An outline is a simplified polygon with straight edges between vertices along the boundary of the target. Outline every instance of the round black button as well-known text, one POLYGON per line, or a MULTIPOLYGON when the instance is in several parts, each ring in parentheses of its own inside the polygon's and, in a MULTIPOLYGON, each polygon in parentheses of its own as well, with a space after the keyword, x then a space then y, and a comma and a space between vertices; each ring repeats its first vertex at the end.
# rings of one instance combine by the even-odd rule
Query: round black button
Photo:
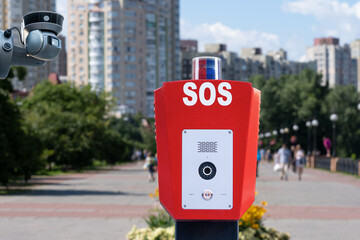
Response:
POLYGON ((205 162, 201 164, 198 170, 200 177, 204 179, 205 180, 209 180, 213 178, 216 174, 216 168, 214 164, 210 162, 205 162))
POLYGON ((3 49, 6 51, 11 51, 12 47, 11 43, 7 42, 6 41, 3 45, 3 49))

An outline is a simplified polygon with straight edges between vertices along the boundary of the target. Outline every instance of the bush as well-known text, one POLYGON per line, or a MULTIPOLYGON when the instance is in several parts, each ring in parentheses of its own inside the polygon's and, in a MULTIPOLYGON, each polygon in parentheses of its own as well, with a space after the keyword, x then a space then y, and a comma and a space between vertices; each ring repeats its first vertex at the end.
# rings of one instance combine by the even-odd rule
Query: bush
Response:
POLYGON ((159 228, 167 228, 174 225, 175 223, 171 216, 165 211, 166 210, 156 208, 151 210, 151 214, 146 218, 145 219, 146 224, 147 222, 148 227, 152 229, 159 228))
POLYGON ((173 226, 165 228, 155 228, 157 229, 145 228, 139 229, 134 226, 133 226, 131 230, 127 235, 128 240, 174 240, 175 238, 175 226, 173 226))

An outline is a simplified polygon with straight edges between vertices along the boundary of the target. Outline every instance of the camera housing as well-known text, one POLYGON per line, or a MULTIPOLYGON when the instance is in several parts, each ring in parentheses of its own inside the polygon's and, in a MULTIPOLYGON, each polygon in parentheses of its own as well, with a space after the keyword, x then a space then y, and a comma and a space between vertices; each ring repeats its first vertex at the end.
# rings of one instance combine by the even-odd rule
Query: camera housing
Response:
POLYGON ((26 40, 26 53, 35 58, 41 60, 48 61, 56 57, 61 51, 61 40, 57 36, 62 30, 62 25, 64 19, 62 15, 53 12, 45 11, 43 12, 34 12, 26 14, 23 18, 22 27, 21 25, 22 38, 26 40))
POLYGON ((57 13, 48 11, 43 11, 39 12, 32 12, 27 14, 23 17, 22 28, 23 32, 25 29, 28 33, 35 30, 39 30, 47 32, 49 31, 55 33, 53 34, 57 35, 62 31, 62 27, 64 19, 65 18, 61 15, 57 13))
POLYGON ((57 36, 62 30, 62 25, 64 20, 63 16, 57 13, 48 11, 39 11, 37 12, 32 12, 25 15, 21 26, 21 31, 20 42, 24 44, 18 46, 14 45, 13 35, 12 32, 13 28, 8 29, 5 31, 0 30, 0 59, 1 63, 0 70, 0 79, 6 78, 10 69, 10 66, 14 65, 35 66, 41 66, 58 56, 61 51, 61 41, 57 36))

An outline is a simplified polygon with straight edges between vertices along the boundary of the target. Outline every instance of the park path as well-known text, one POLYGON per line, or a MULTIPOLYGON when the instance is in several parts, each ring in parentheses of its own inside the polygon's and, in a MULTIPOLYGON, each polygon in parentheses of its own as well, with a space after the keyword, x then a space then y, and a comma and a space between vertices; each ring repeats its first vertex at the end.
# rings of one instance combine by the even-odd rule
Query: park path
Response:
POLYGON ((303 180, 298 182, 296 175, 289 170, 289 181, 281 181, 277 173, 272 170, 272 164, 262 162, 260 166, 260 176, 257 180, 257 191, 256 202, 267 201, 269 205, 265 207, 268 211, 265 216, 265 225, 268 227, 273 227, 281 231, 290 233, 294 240, 351 240, 360 239, 360 178, 316 169, 304 169, 303 180))
MULTIPOLYGON (((156 189, 156 183, 148 183, 147 174, 142 168, 142 162, 117 166, 111 170, 94 171, 80 174, 71 174, 48 177, 36 177, 32 182, 37 183, 28 190, 14 193, 10 195, 0 195, 0 239, 11 240, 73 240, 122 240, 133 225, 140 227, 146 227, 143 218, 154 205, 154 201, 147 195, 156 189)), ((255 202, 268 201, 267 212, 265 216, 265 225, 291 234, 293 240, 305 240, 360 239, 360 178, 313 169, 305 169, 303 181, 299 182, 294 174, 290 174, 289 182, 281 181, 276 173, 272 171, 272 164, 261 162, 260 167, 260 176, 257 180, 257 194, 255 202)))
POLYGON ((142 162, 117 166, 112 169, 75 174, 70 174, 48 177, 37 177, 30 182, 37 184, 25 191, 21 191, 8 195, 0 195, 0 239, 13 240, 83 240, 123 240, 133 225, 146 227, 143 218, 148 214, 148 210, 154 206, 154 200, 147 195, 153 192, 158 184, 148 182, 146 171, 142 169, 142 162))

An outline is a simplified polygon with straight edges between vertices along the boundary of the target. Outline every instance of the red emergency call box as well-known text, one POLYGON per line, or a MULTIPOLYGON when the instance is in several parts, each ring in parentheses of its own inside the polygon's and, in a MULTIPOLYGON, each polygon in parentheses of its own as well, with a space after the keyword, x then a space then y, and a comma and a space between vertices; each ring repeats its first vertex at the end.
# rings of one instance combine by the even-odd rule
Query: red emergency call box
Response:
POLYGON ((160 202, 173 218, 177 220, 239 220, 253 202, 255 197, 256 169, 260 103, 260 91, 254 88, 248 82, 221 80, 221 68, 220 59, 211 57, 202 57, 193 59, 193 80, 183 80, 164 83, 162 87, 155 91, 155 115, 158 167, 159 193, 160 202))

